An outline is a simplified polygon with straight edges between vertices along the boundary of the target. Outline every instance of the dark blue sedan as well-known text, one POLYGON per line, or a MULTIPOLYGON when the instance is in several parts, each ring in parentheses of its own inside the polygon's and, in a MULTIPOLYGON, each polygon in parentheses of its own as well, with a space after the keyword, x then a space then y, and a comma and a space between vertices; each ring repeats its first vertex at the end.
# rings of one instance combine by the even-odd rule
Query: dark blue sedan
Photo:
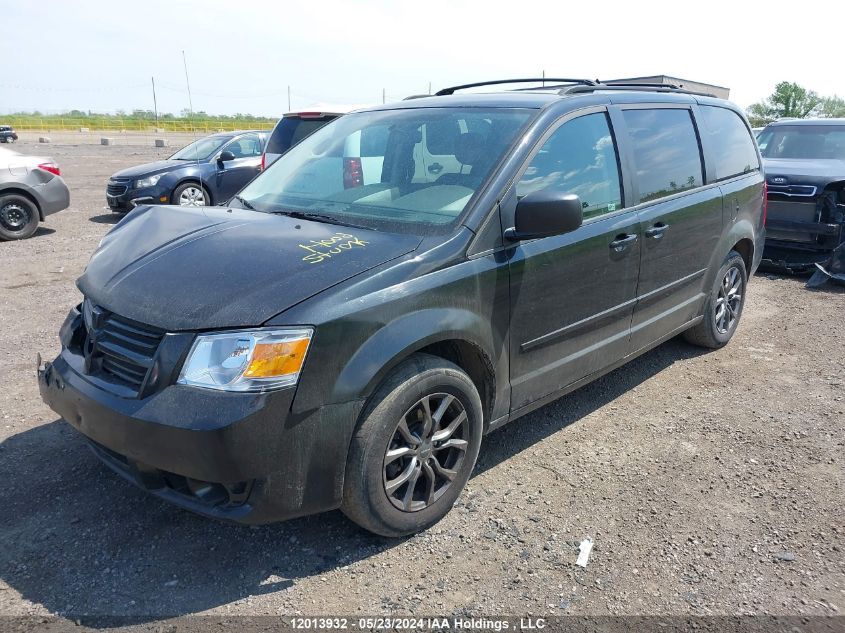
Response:
POLYGON ((123 213, 129 211, 137 204, 172 204, 184 206, 203 206, 225 203, 261 170, 261 160, 268 133, 260 131, 238 131, 212 135, 198 140, 180 150, 167 159, 122 170, 112 175, 107 184, 106 195, 109 208, 114 212, 123 213))

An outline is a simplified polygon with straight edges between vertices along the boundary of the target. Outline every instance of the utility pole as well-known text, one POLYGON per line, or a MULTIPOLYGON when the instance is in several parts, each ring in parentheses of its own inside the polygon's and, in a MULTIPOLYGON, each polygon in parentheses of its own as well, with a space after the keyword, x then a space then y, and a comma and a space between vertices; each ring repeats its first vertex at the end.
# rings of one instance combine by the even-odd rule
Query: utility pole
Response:
POLYGON ((184 70, 185 70, 186 82, 187 91, 188 95, 189 107, 189 112, 191 120, 193 119, 193 114, 192 99, 187 66, 185 51, 182 50, 184 70))
POLYGON ((387 89, 383 88, 382 100, 383 104, 386 103, 386 90, 387 89))
POLYGON ((428 86, 428 94, 431 95, 432 93, 432 86, 431 81, 429 81, 428 86))
POLYGON ((158 128, 157 102, 155 88, 154 77, 151 77, 152 84, 152 88, 154 104, 154 108, 155 120, 156 128, 158 128))
POLYGON ((290 87, 288 84, 287 88, 288 108, 288 112, 291 112, 291 94, 290 87))
MULTIPOLYGON (((542 75, 544 81, 545 78, 545 70, 542 70, 542 75)), ((542 85, 545 86, 545 81, 544 82, 543 80, 542 85)))

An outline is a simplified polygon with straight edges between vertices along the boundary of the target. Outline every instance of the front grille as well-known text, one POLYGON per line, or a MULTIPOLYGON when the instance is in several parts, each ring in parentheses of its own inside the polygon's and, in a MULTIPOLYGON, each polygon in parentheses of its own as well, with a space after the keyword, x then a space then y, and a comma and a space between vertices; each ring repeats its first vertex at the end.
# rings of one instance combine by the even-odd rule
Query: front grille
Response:
POLYGON ((113 196, 119 196, 124 194, 128 189, 128 183, 113 182, 111 180, 107 185, 107 194, 113 196))
POLYGON ((89 340, 85 345, 92 360, 90 364, 93 373, 105 374, 131 387, 136 391, 140 389, 153 363, 154 356, 165 332, 138 323, 95 307, 92 312, 96 316, 91 324, 86 323, 89 340))
POLYGON ((815 195, 817 187, 809 185, 776 185, 768 184, 768 194, 779 194, 792 197, 811 197, 815 195))

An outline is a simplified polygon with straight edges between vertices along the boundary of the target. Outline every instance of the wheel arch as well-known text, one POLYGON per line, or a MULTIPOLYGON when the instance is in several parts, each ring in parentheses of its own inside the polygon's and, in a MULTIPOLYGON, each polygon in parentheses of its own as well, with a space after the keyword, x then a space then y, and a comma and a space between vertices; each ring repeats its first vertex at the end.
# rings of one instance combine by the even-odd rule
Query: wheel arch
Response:
POLYGON ((482 321, 481 317, 467 310, 456 308, 433 308, 419 311, 399 318, 382 327, 362 345, 340 372, 333 390, 333 401, 340 402, 355 399, 369 400, 378 388, 398 365, 415 353, 424 353, 445 359, 460 367, 472 380, 482 400, 485 429, 489 423, 496 397, 496 373, 489 336, 490 324, 482 321))
POLYGON ((194 175, 188 175, 179 179, 173 186, 170 194, 171 204, 176 204, 173 197, 176 190, 181 186, 185 184, 191 183, 199 185, 207 194, 209 201, 209 205, 215 205, 215 198, 210 188, 203 180, 203 179, 194 175))
POLYGON ((11 194, 19 195, 31 201, 35 206, 38 212, 40 222, 44 222, 45 218, 41 205, 36 197, 26 189, 12 186, 0 189, 0 196, 11 194))
POLYGON ((758 249, 762 249, 763 243, 756 243, 758 237, 751 222, 747 219, 743 218, 733 224, 720 241, 720 247, 714 250, 711 269, 705 287, 709 288, 715 279, 716 274, 727 256, 732 251, 737 251, 743 258, 749 277, 754 269, 754 262, 758 254, 758 249))
POLYGON ((746 236, 735 243, 730 250, 738 252, 742 257, 746 267, 747 273, 750 277, 752 269, 754 253, 754 244, 752 240, 746 236))

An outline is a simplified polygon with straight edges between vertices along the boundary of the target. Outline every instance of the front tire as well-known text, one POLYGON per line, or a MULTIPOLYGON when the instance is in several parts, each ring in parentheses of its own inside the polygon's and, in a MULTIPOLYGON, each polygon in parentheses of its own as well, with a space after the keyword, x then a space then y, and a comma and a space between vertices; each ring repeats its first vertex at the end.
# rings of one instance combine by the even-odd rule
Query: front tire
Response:
POLYGON ((477 389, 467 374, 451 362, 425 354, 417 354, 400 364, 376 392, 363 414, 363 421, 353 437, 346 467, 342 511, 352 520, 367 530, 383 536, 398 537, 415 533, 434 525, 447 514, 462 491, 472 472, 479 452, 483 427, 482 405, 477 389))
POLYGON ((39 212, 35 204, 29 199, 17 194, 0 195, 0 241, 8 241, 28 238, 34 234, 37 229, 39 221, 39 212))
POLYGON ((190 207, 198 207, 210 205, 210 196, 203 186, 194 182, 188 182, 181 185, 175 189, 171 197, 171 204, 190 207))
POLYGON ((744 260, 738 252, 731 250, 719 271, 712 290, 704 305, 703 320, 698 324, 684 333, 685 340, 695 345, 712 349, 721 348, 729 342, 737 329, 744 305, 747 285, 747 272, 744 260))

